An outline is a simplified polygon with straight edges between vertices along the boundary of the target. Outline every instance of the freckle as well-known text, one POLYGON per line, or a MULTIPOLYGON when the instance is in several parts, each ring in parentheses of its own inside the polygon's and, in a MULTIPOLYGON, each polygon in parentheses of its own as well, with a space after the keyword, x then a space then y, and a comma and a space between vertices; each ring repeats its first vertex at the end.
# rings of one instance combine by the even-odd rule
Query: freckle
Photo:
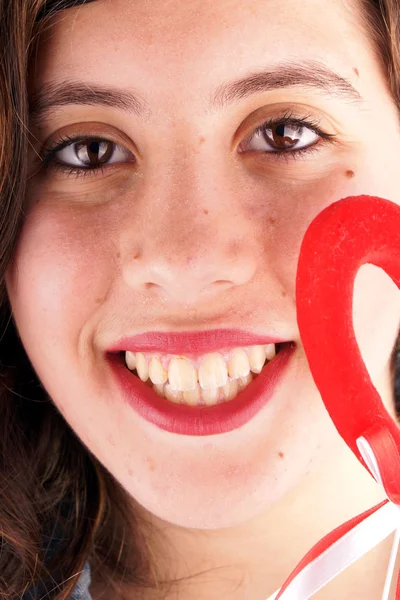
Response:
POLYGON ((287 293, 283 290, 281 293, 281 295, 282 297, 286 297, 287 295, 287 293))
POLYGON ((204 143, 205 139, 203 136, 200 136, 199 141, 200 145, 202 143, 204 143))
POLYGON ((96 304, 100 304, 102 302, 103 298, 101 296, 100 298, 96 298, 95 302, 96 304))
POLYGON ((146 460, 147 464, 148 462, 149 470, 152 472, 156 471, 155 470, 155 465, 153 460, 149 458, 147 459, 146 460))
POLYGON ((134 255, 133 259, 135 260, 139 259, 141 255, 140 251, 139 251, 134 255))
POLYGON ((278 455, 282 460, 284 457, 284 453, 283 452, 279 452, 278 455))
POLYGON ((347 178, 351 179, 352 178, 355 176, 355 172, 352 170, 347 170, 345 174, 347 178))
POLYGON ((209 215, 209 212, 206 208, 205 210, 204 208, 203 213, 207 215, 208 213, 209 215))
POLYGON ((116 257, 119 258, 120 258, 121 255, 120 252, 117 252, 117 253, 116 257))
POLYGON ((359 70, 355 67, 354 66, 353 70, 356 75, 359 76, 359 70))
POLYGON ((272 217, 271 216, 268 220, 268 222, 272 225, 274 225, 276 223, 276 219, 272 217))

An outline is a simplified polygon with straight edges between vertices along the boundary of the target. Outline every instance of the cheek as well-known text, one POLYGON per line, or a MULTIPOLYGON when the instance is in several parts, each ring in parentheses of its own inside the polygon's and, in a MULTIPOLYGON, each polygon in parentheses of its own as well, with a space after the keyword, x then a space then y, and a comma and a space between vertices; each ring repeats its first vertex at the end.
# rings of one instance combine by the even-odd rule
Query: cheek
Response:
POLYGON ((296 180, 292 180, 281 184, 280 189, 275 191, 266 205, 264 200, 264 216, 257 215, 264 227, 260 232, 268 262, 273 268, 285 290, 294 298, 297 266, 302 241, 308 227, 319 212, 340 199, 352 195, 360 195, 365 188, 363 182, 355 173, 350 177, 345 164, 316 179, 303 182, 296 180))
MULTIPOLYGON (((400 197, 398 186, 394 185, 393 171, 387 166, 378 165, 375 169, 369 168, 370 162, 362 166, 348 164, 347 168, 343 165, 338 169, 322 179, 302 185, 294 181, 282 187, 282 194, 276 193, 274 200, 269 206, 269 214, 264 216, 264 240, 266 255, 283 288, 294 301, 297 265, 301 245, 306 229, 319 212, 334 202, 346 197, 366 194, 379 196, 400 204, 400 197), (382 172, 386 173, 386 178, 382 179, 382 172)), ((363 265, 356 278, 354 288, 353 309, 354 329, 361 353, 372 378, 380 377, 387 366, 399 331, 400 323, 400 295, 397 287, 390 278, 380 269, 372 265, 363 265)))
POLYGON ((15 318, 22 340, 28 351, 40 348, 42 354, 47 355, 61 339, 65 348, 71 347, 70 342, 75 343, 82 327, 92 314, 106 292, 112 277, 112 265, 108 264, 111 251, 102 244, 98 244, 95 240, 107 238, 98 234, 96 227, 90 226, 83 217, 77 218, 50 211, 43 212, 38 208, 31 212, 21 233, 13 258, 6 275, 6 286, 15 318))
POLYGON ((266 204, 265 199, 265 191, 257 192, 258 198, 257 206, 262 208, 263 214, 257 213, 257 219, 264 224, 262 233, 267 252, 273 259, 277 272, 288 273, 287 281, 292 287, 294 283, 301 243, 307 228, 318 213, 334 202, 349 196, 368 195, 385 198, 400 205, 400 189, 397 182, 398 160, 386 153, 370 151, 370 155, 364 155, 356 160, 343 161, 322 175, 315 173, 305 181, 295 177, 281 181, 273 190, 266 204))

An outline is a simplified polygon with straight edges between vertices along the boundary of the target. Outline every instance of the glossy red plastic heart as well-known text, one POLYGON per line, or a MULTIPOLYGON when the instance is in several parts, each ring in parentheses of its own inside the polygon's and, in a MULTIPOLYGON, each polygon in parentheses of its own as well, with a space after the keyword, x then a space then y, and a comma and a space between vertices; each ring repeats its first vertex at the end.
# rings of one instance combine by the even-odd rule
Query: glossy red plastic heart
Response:
POLYGON ((386 410, 364 364, 355 336, 352 318, 354 280, 359 269, 363 264, 370 263, 382 268, 399 287, 400 283, 400 206, 382 198, 367 196, 347 197, 332 204, 317 215, 307 230, 302 243, 299 259, 296 283, 297 318, 302 341, 313 378, 328 411, 339 433, 363 465, 368 469, 358 449, 357 439, 364 436, 376 453, 386 493, 393 502, 400 505, 400 430, 386 410))

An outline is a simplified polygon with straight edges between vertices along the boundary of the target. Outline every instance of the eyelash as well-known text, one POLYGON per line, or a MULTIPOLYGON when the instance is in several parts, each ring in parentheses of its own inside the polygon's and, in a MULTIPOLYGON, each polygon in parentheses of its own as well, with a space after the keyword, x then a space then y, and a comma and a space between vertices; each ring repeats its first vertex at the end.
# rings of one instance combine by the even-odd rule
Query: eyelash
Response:
MULTIPOLYGON (((268 156, 273 157, 272 160, 283 160, 287 162, 301 158, 312 153, 319 152, 318 146, 325 143, 334 143, 336 134, 329 134, 323 131, 319 126, 319 122, 315 120, 310 116, 302 117, 296 117, 292 112, 288 112, 278 118, 271 118, 264 122, 251 133, 250 138, 271 128, 283 125, 289 126, 305 127, 312 131, 321 138, 320 142, 304 148, 296 150, 287 150, 256 151, 268 156)), ((81 177, 91 176, 97 174, 97 172, 103 173, 108 165, 102 165, 95 167, 70 167, 54 161, 56 153, 68 146, 81 141, 93 139, 104 141, 117 145, 111 140, 105 138, 101 138, 86 136, 71 136, 66 135, 59 138, 50 146, 44 149, 41 156, 42 164, 42 168, 50 168, 59 170, 70 176, 81 177)), ((114 166, 119 163, 113 163, 114 166)))

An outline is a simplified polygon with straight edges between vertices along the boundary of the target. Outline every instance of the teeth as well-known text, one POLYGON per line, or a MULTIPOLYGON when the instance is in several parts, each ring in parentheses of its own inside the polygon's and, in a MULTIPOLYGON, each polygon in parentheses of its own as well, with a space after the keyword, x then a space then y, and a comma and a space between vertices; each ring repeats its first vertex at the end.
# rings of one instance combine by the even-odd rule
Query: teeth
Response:
POLYGON ((236 379, 240 377, 247 376, 250 371, 250 364, 249 359, 247 354, 243 348, 239 348, 234 350, 228 363, 228 371, 229 375, 232 379, 236 379))
POLYGON ((160 360, 156 357, 152 357, 149 363, 149 377, 154 384, 164 384, 168 379, 168 372, 164 368, 160 360))
POLYGON ((175 357, 170 360, 168 371, 168 378, 171 388, 176 390, 187 391, 195 390, 197 383, 197 374, 194 365, 188 360, 182 357, 175 357))
POLYGON ((210 406, 220 402, 231 400, 250 383, 255 376, 260 373, 266 361, 272 360, 276 354, 275 343, 266 345, 257 345, 245 348, 239 347, 233 350, 210 353, 196 360, 191 360, 182 356, 160 355, 156 356, 139 352, 135 353, 129 351, 125 352, 125 361, 128 368, 132 371, 136 370, 137 374, 141 380, 147 383, 159 395, 175 403, 181 403, 194 406, 203 404, 210 406))
POLYGON ((224 395, 224 400, 227 401, 232 399, 237 395, 240 390, 239 389, 238 380, 230 380, 226 385, 222 387, 223 397, 224 395))
POLYGON ((135 353, 128 351, 125 354, 125 359, 127 367, 131 370, 135 370, 136 368, 136 358, 135 353))
POLYGON ((237 380, 238 382, 239 391, 241 391, 248 386, 248 384, 252 381, 253 377, 252 373, 250 372, 247 376, 243 377, 241 377, 237 380))
POLYGON ((201 387, 205 390, 223 386, 227 383, 228 379, 227 366, 221 354, 215 353, 207 355, 203 358, 198 371, 198 376, 201 387))
POLYGON ((204 402, 204 404, 210 406, 214 405, 218 402, 220 395, 220 389, 216 388, 212 388, 214 389, 205 389, 201 391, 201 395, 202 395, 204 402))
POLYGON ((199 385, 197 384, 195 388, 193 390, 183 391, 183 399, 185 403, 191 405, 195 406, 199 404, 200 397, 201 395, 201 391, 199 385))
POLYGON ((148 365, 145 356, 141 353, 137 352, 139 353, 136 353, 136 369, 139 377, 142 381, 146 381, 148 378, 149 374, 148 369, 148 365))
MULTIPOLYGON (((254 346, 250 348, 248 356, 249 358, 250 368, 253 373, 260 373, 262 369, 266 359, 266 346, 254 346)), ((275 347, 274 343, 271 345, 275 347)))
POLYGON ((164 397, 165 397, 164 392, 164 384, 154 384, 153 387, 154 390, 159 396, 164 397))
POLYGON ((171 401, 175 403, 182 403, 183 397, 183 392, 181 391, 172 389, 169 383, 164 384, 164 393, 166 398, 171 401))
POLYGON ((266 356, 267 360, 271 360, 275 357, 276 353, 276 349, 275 344, 269 344, 265 346, 266 352, 266 356))

